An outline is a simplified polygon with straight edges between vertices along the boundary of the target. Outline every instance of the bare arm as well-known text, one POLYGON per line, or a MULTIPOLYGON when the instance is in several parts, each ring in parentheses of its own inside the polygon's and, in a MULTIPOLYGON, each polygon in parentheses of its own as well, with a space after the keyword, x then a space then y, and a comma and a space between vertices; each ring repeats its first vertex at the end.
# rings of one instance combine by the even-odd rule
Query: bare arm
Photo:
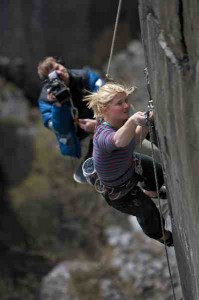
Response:
MULTIPOLYGON (((128 145, 134 137, 136 138, 136 142, 140 142, 139 141, 141 130, 141 126, 144 126, 146 122, 145 114, 142 112, 137 112, 127 120, 125 124, 120 128, 117 131, 114 136, 114 141, 116 146, 119 147, 124 147, 128 145)), ((148 133, 148 129, 147 127, 147 132, 143 133, 144 138, 148 133)))
MULTIPOLYGON (((142 138, 142 142, 144 140, 147 135, 149 131, 149 130, 148 126, 138 126, 137 125, 135 134, 136 144, 139 144, 140 142, 140 137, 142 138)), ((150 112, 149 116, 149 120, 151 121, 154 120, 154 112, 150 112)), ((145 120, 146 122, 146 119, 145 120)))
POLYGON ((94 133, 95 128, 97 123, 97 121, 92 119, 80 119, 79 118, 78 123, 80 127, 81 128, 85 131, 90 133, 94 133))
POLYGON ((137 126, 135 134, 136 144, 139 144, 140 142, 140 138, 142 135, 142 141, 144 140, 147 135, 149 131, 148 127, 146 126, 137 126))

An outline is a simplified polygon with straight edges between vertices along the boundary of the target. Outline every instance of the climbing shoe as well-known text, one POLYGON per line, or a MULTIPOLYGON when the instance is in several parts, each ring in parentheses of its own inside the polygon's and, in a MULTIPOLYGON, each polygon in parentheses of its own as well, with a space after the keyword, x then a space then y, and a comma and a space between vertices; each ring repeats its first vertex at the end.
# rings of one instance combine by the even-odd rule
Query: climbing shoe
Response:
POLYGON ((165 242, 162 240, 157 240, 161 243, 164 244, 169 247, 174 246, 173 241, 173 236, 171 232, 169 230, 170 235, 169 238, 166 239, 165 242))
POLYGON ((166 187, 167 186, 163 185, 160 190, 159 193, 159 197, 162 199, 167 199, 166 187))

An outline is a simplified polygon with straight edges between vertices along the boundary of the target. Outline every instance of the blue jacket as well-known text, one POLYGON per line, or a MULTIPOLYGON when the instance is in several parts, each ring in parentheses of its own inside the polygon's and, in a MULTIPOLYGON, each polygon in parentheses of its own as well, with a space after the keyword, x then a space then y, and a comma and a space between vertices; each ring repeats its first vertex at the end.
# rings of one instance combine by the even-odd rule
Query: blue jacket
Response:
MULTIPOLYGON (((59 145, 60 150, 62 154, 79 158, 81 157, 81 151, 80 140, 89 135, 79 127, 80 126, 75 127, 71 113, 71 107, 70 103, 65 103, 60 108, 47 101, 47 94, 46 85, 44 85, 42 89, 38 100, 39 106, 42 116, 43 123, 47 128, 52 130, 55 134, 59 145)), ((97 91, 99 87, 104 83, 96 73, 89 70, 68 70, 70 78, 69 88, 71 93, 74 106, 77 108, 78 112, 79 118, 93 118, 93 112, 87 107, 85 102, 81 100, 90 92, 94 92, 97 91)))

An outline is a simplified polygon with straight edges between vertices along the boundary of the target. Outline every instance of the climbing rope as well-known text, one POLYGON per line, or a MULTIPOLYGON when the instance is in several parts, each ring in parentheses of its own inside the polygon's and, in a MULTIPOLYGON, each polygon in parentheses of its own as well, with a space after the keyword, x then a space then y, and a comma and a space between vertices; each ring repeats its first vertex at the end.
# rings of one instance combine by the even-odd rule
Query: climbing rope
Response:
POLYGON ((140 175, 144 174, 143 173, 142 162, 142 141, 143 131, 141 126, 140 138, 139 143, 139 150, 138 154, 139 154, 137 161, 138 159, 138 162, 135 167, 135 172, 140 175))
POLYGON ((148 72, 147 68, 145 68, 145 72, 147 83, 147 88, 149 96, 148 105, 148 112, 147 110, 148 120, 149 132, 151 143, 152 157, 153 165, 155 180, 157 194, 160 212, 161 226, 162 230, 163 238, 164 243, 165 251, 167 262, 170 278, 171 285, 173 294, 173 299, 176 300, 175 290, 174 287, 173 280, 171 272, 170 262, 167 248, 165 239, 164 228, 163 216, 162 209, 159 192, 158 180, 157 176, 157 172, 154 155, 153 136, 153 130, 152 126, 153 126, 149 119, 149 115, 151 111, 155 112, 155 108, 154 108, 150 85, 148 72))
POLYGON ((72 96, 69 97, 69 98, 71 106, 71 109, 70 109, 73 120, 76 130, 77 130, 78 118, 78 110, 74 105, 72 98, 72 96))
POLYGON ((112 60, 113 52, 115 44, 116 33, 117 31, 119 20, 120 12, 121 10, 122 0, 119 0, 117 12, 115 24, 114 29, 112 41, 111 47, 110 54, 108 62, 107 70, 106 74, 106 78, 109 79, 110 79, 110 73, 109 75, 111 62, 112 60))

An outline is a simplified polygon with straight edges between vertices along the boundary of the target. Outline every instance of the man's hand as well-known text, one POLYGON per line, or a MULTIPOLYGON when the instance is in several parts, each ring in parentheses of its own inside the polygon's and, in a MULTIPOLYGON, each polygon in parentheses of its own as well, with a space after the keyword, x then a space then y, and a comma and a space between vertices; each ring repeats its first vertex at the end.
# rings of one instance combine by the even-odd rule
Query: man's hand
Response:
POLYGON ((97 121, 92 119, 79 119, 78 122, 79 120, 78 124, 80 128, 89 133, 94 133, 94 130, 97 123, 97 121))
MULTIPOLYGON (((49 102, 52 102, 56 100, 56 98, 53 94, 52 92, 47 94, 47 98, 49 102)), ((55 102, 54 105, 59 107, 62 105, 58 102, 55 102)))
POLYGON ((51 92, 47 94, 47 97, 50 102, 56 100, 56 98, 53 94, 52 92, 51 92))

